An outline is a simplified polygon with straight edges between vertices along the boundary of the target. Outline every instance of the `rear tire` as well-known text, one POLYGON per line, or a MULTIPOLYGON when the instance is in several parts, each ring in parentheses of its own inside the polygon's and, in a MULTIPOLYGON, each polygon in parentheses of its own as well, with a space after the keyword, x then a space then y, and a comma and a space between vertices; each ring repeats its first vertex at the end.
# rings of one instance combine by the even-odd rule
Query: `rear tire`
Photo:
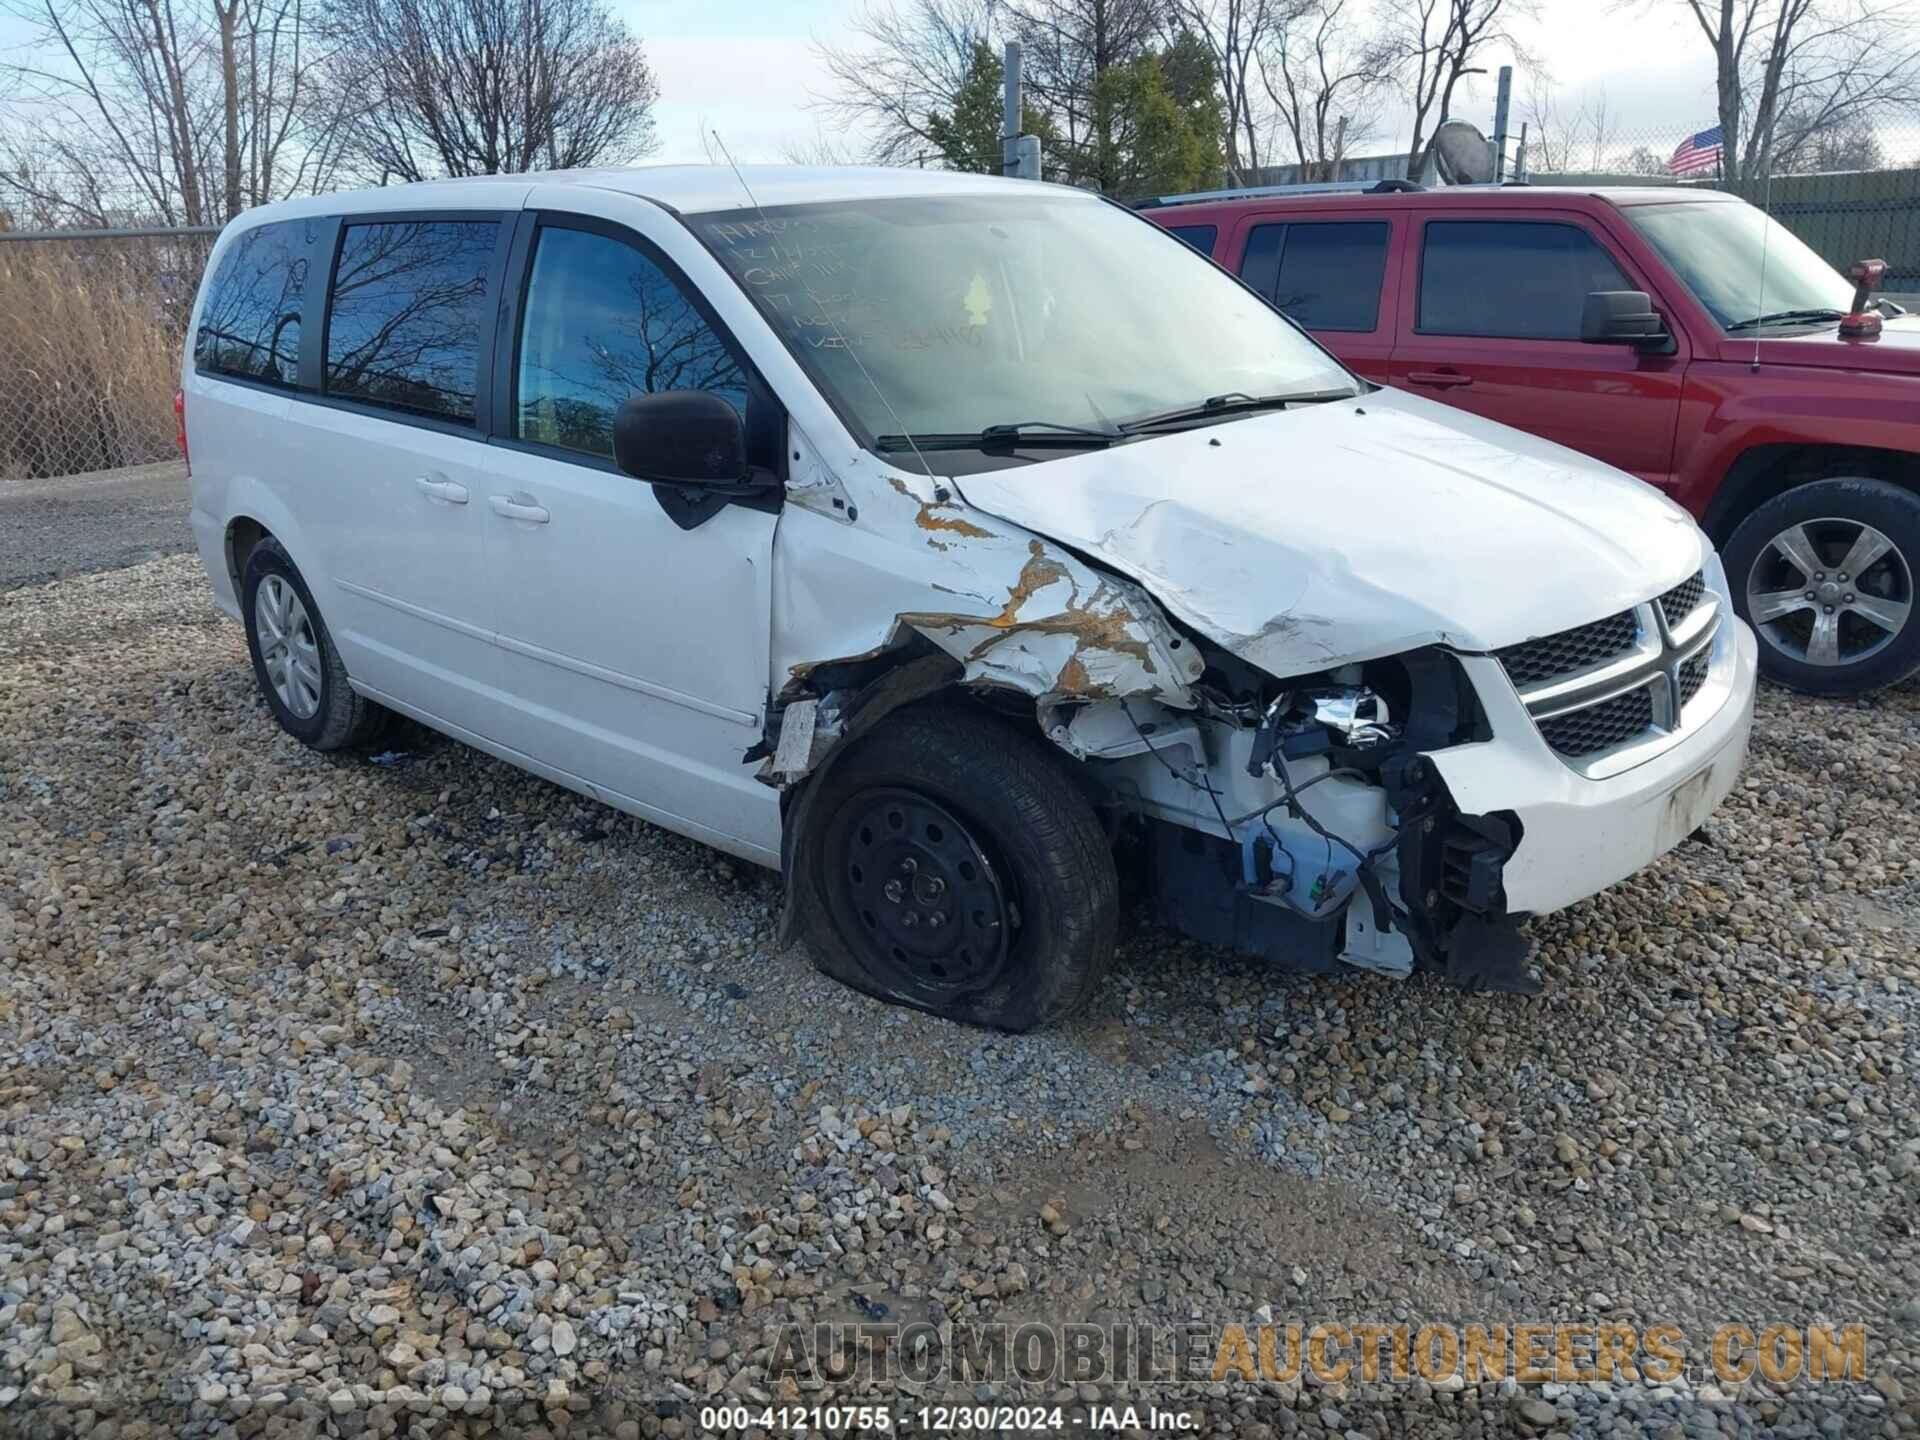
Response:
POLYGON ((270 537, 260 541, 249 554, 242 585, 241 606, 256 683, 282 729, 308 746, 324 753, 369 742, 385 727, 391 713, 355 692, 310 590, 279 541, 270 537))
POLYGON ((1902 681, 1920 670, 1920 614, 1916 613, 1915 578, 1920 575, 1920 494, 1884 480, 1837 476, 1797 486, 1759 506, 1735 529, 1724 550, 1724 562, 1736 612, 1756 630, 1762 673, 1779 683, 1810 694, 1839 697, 1860 695, 1902 681), (1864 569, 1856 562, 1872 556, 1864 569))
POLYGON ((866 993, 964 1022, 1020 1032, 1061 1019, 1083 1004, 1111 961, 1117 929, 1118 889, 1112 856, 1092 805, 1038 741, 990 718, 924 706, 902 710, 836 760, 817 781, 827 788, 808 803, 808 831, 796 837, 792 882, 805 887, 800 909, 804 938, 819 970, 866 993))

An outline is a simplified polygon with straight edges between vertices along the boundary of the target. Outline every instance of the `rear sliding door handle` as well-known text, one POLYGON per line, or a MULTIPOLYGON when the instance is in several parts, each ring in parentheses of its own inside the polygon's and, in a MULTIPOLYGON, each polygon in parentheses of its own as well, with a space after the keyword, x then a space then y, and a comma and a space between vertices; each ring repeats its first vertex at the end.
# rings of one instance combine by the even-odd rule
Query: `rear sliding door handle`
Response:
POLYGON ((544 525, 550 521, 550 513, 545 507, 532 503, 523 503, 505 495, 494 495, 490 497, 491 507, 496 514, 509 519, 544 525))
POLYGON ((468 503, 469 493, 466 487, 456 482, 437 480, 429 476, 416 477, 415 484, 421 492, 431 498, 449 503, 462 505, 468 503))
POLYGON ((1408 372, 1406 378, 1411 383, 1437 388, 1450 388, 1470 386, 1474 379, 1469 375, 1457 371, 1447 370, 1416 370, 1408 372))

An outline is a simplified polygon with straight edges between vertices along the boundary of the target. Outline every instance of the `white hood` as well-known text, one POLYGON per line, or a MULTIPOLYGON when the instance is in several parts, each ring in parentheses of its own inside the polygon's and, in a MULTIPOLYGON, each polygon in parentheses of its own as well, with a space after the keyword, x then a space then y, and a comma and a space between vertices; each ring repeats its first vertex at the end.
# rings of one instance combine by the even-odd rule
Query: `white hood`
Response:
POLYGON ((1635 478, 1550 442, 1417 397, 1385 389, 1362 398, 1279 412, 1031 465, 958 478, 967 503, 1075 548, 1145 585, 1175 616, 1250 663, 1281 676, 1438 643, 1468 651, 1488 651, 1597 619, 1648 599, 1702 568, 1709 545, 1686 512, 1635 478))

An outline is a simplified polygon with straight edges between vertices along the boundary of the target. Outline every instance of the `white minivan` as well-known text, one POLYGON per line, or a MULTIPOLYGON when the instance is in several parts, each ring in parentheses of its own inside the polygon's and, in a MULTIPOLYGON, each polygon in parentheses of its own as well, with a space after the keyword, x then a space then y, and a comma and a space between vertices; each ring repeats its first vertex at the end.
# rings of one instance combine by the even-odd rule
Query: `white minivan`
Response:
POLYGON ((230 224, 207 266, 181 383, 195 535, 219 604, 243 621, 264 700, 289 734, 322 751, 363 742, 389 711, 786 877, 782 936, 803 935, 821 969, 880 998, 1014 1030, 1059 1018, 1087 995, 1111 956, 1123 895, 1181 933, 1316 971, 1345 967, 1529 989, 1522 921, 1608 887, 1686 838, 1735 785, 1751 724, 1756 652, 1709 543, 1687 515, 1647 486, 1564 448, 1357 378, 1257 295, 1166 231, 1097 195, 1030 182, 902 170, 672 167, 470 179, 265 205, 230 224))

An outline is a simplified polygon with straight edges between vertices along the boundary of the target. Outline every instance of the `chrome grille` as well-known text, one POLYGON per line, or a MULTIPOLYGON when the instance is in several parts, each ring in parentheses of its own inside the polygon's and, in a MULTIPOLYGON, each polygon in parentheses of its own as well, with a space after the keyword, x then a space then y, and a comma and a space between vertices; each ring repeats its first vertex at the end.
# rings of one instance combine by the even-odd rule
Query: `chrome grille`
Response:
POLYGON ((1665 746, 1680 728, 1685 707, 1708 686, 1712 650, 1721 619, 1717 594, 1707 591, 1703 571, 1628 611, 1494 652, 1547 743, 1570 766, 1594 778, 1615 773, 1665 746))
POLYGON ((1682 664, 1679 671, 1681 702, 1683 707, 1699 693, 1707 678, 1709 663, 1709 650, 1702 649, 1682 664))
POLYGON ((1659 604, 1669 628, 1676 628, 1699 607, 1704 596, 1705 587, 1703 572, 1696 572, 1693 576, 1659 597, 1659 604))
POLYGON ((1637 623, 1631 610, 1613 616, 1502 649, 1495 653, 1515 685, 1523 686, 1581 671, 1631 651, 1637 638, 1637 623))
POLYGON ((1592 755, 1624 743, 1651 728, 1653 721, 1652 689, 1649 684, 1591 706, 1540 722, 1540 728, 1549 745, 1560 754, 1575 758, 1592 755))

